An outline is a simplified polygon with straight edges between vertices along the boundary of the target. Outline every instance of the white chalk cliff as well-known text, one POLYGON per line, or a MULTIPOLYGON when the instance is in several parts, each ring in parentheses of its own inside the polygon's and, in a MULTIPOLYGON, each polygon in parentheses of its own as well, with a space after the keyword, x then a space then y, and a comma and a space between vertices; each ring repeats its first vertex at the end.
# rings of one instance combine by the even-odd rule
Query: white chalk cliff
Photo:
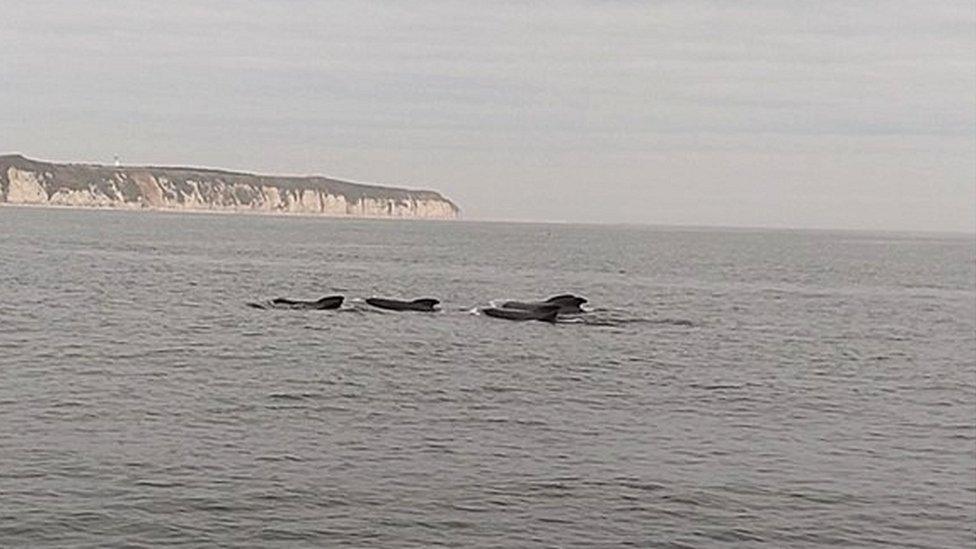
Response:
POLYGON ((453 202, 434 191, 414 190, 353 183, 322 177, 277 177, 206 169, 173 167, 116 167, 87 164, 58 164, 31 160, 19 155, 0 155, 0 203, 37 205, 141 209, 308 214, 345 217, 455 219, 459 217, 459 209, 453 202))

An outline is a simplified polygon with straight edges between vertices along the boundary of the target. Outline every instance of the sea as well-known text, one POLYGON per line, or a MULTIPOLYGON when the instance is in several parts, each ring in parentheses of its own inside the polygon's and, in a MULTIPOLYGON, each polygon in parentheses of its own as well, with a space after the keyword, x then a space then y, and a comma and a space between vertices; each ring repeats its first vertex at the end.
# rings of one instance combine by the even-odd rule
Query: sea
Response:
POLYGON ((373 220, 0 207, 0 547, 850 547, 959 548, 976 546, 976 240, 972 235, 373 220), (533 300, 564 293, 585 296, 589 312, 550 323, 508 321, 479 314, 478 309, 508 299, 533 300), (335 294, 347 296, 341 310, 257 310, 245 303, 280 297, 312 299, 335 294), (369 308, 363 297, 439 298, 439 313, 395 312, 369 308))

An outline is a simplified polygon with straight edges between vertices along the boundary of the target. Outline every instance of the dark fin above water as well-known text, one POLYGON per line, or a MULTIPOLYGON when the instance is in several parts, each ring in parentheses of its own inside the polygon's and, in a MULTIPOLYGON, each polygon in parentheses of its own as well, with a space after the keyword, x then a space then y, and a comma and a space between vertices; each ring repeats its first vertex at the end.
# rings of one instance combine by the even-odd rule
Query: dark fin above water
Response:
POLYGON ((259 303, 249 302, 247 305, 254 308, 263 309, 281 309, 304 310, 325 310, 338 309, 342 304, 344 300, 344 296, 338 295, 324 297, 314 301, 293 300, 288 298, 275 298, 265 303, 259 303))
POLYGON ((587 302, 588 300, 582 297, 571 294, 561 294, 556 296, 551 297, 545 300, 546 304, 547 303, 572 304, 577 306, 587 302))
POLYGON ((423 298, 410 301, 374 297, 365 299, 366 304, 382 309, 398 311, 413 311, 430 312, 434 311, 434 307, 440 303, 439 299, 423 298))
POLYGON ((501 306, 508 309, 531 310, 535 310, 541 307, 547 307, 554 306, 559 307, 559 314, 579 314, 585 312, 580 307, 583 303, 587 303, 587 299, 570 294, 563 294, 551 297, 543 301, 524 302, 518 301, 506 301, 501 306))
POLYGON ((331 296, 328 296, 321 298, 315 302, 312 308, 319 309, 338 309, 344 301, 344 296, 338 295, 331 296))

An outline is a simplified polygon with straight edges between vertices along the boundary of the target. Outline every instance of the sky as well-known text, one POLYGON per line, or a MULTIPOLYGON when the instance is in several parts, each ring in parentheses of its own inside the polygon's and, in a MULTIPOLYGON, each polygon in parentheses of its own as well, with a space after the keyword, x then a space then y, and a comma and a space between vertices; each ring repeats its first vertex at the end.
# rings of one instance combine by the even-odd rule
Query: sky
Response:
POLYGON ((46 160, 136 164, 205 166, 273 174, 320 174, 356 181, 438 190, 458 203, 465 219, 678 225, 976 232, 976 5, 971 1, 638 1, 634 0, 335 2, 304 0, 224 1, 0 0, 0 150, 46 160))

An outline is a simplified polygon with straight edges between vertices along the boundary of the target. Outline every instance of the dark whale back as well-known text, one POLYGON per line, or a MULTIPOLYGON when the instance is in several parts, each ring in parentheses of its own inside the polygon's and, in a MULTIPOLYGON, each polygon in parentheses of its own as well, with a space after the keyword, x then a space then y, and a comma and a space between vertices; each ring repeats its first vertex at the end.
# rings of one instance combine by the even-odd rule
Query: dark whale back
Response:
POLYGON ((310 308, 317 309, 339 309, 344 301, 344 296, 337 295, 335 296, 328 296, 321 298, 313 303, 312 303, 310 308))
POLYGON ((338 295, 326 296, 315 301, 295 300, 287 298, 275 298, 268 302, 260 303, 249 302, 247 305, 254 308, 263 309, 280 309, 303 310, 325 310, 338 309, 342 304, 344 300, 344 296, 338 295))
POLYGON ((425 310, 433 310, 440 302, 439 300, 431 298, 420 298, 412 301, 411 304, 415 307, 421 308, 425 308, 425 310))
POLYGON ((560 295, 554 296, 545 300, 546 303, 557 303, 561 305, 566 304, 570 304, 576 306, 580 305, 587 302, 587 299, 577 296, 570 294, 564 294, 560 295))
POLYGON ((513 301, 507 301, 502 304, 502 308, 525 310, 533 310, 542 307, 559 306, 559 314, 576 314, 584 312, 580 307, 582 304, 587 302, 587 299, 570 294, 562 294, 551 297, 544 301, 527 302, 513 301))
POLYGON ((368 298, 364 301, 370 305, 382 309, 400 311, 414 311, 431 312, 435 310, 434 307, 440 303, 439 300, 431 298, 423 298, 410 301, 382 298, 368 298))
POLYGON ((559 305, 552 304, 548 305, 542 305, 528 309, 506 308, 485 308, 480 311, 488 316, 510 320, 521 321, 533 320, 549 322, 555 322, 560 309, 559 305))

